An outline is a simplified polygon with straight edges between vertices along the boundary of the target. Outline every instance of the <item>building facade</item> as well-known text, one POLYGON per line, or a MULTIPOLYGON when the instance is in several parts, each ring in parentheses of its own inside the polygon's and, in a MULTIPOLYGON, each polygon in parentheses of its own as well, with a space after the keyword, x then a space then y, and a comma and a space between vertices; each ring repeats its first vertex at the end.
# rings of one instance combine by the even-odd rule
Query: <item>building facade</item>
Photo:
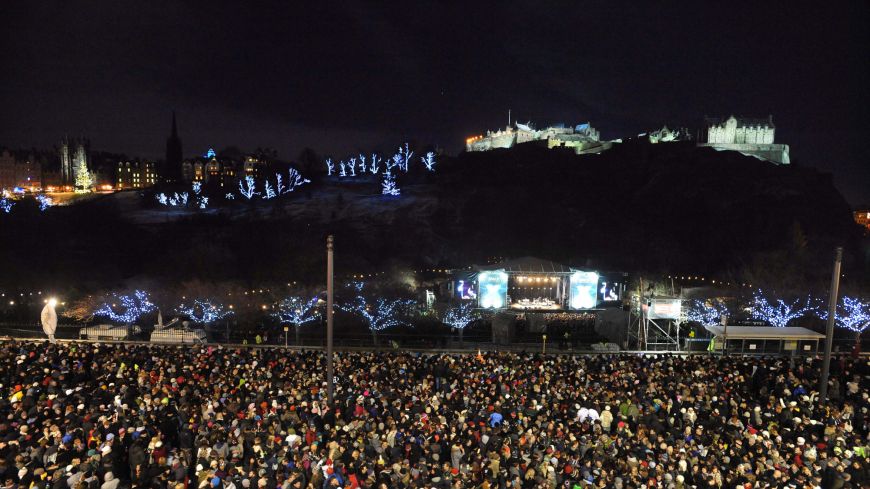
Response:
POLYGON ((870 232, 870 208, 862 210, 854 211, 853 215, 856 223, 864 227, 866 232, 870 232))
POLYGON ((236 185, 237 180, 244 176, 245 170, 244 164, 225 158, 218 158, 213 149, 209 149, 204 157, 195 159, 185 160, 182 166, 182 180, 186 182, 200 182, 217 185, 221 187, 236 185))
POLYGON ((0 154, 0 190, 5 189, 11 189, 17 185, 16 170, 16 166, 17 162, 14 154, 8 150, 3 150, 0 154))
POLYGON ((43 185, 42 176, 42 164, 35 156, 29 155, 21 155, 7 149, 4 149, 0 154, 0 189, 7 189, 20 188, 32 192, 37 192, 41 190, 43 185))
POLYGON ((706 142, 699 144, 699 146, 711 147, 717 150, 735 151, 777 164, 790 164, 788 145, 775 143, 775 128, 771 116, 766 119, 758 119, 738 118, 733 115, 725 119, 707 119, 707 125, 706 142))
POLYGON ((155 185, 157 180, 156 165, 152 162, 146 161, 118 162, 116 180, 117 190, 141 188, 149 187, 155 185))
POLYGON ((580 124, 574 127, 552 126, 542 129, 535 129, 530 123, 524 124, 517 123, 495 131, 487 131, 486 135, 475 136, 466 139, 466 150, 470 152, 479 151, 487 151, 500 148, 510 148, 519 144, 532 143, 545 144, 547 148, 554 148, 558 147, 571 148, 578 154, 599 152, 609 148, 611 143, 600 141, 600 133, 588 123, 580 124))

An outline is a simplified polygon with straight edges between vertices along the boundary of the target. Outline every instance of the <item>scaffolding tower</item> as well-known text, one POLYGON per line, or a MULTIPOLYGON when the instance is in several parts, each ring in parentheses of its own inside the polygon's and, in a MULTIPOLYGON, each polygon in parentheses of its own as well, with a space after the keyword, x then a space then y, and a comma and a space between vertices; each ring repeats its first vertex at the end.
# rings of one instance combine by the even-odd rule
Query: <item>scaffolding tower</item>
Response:
POLYGON ((680 332, 681 326, 686 320, 686 312, 679 297, 670 297, 654 296, 642 294, 642 284, 638 293, 631 296, 628 318, 628 348, 640 351, 681 351, 680 332))

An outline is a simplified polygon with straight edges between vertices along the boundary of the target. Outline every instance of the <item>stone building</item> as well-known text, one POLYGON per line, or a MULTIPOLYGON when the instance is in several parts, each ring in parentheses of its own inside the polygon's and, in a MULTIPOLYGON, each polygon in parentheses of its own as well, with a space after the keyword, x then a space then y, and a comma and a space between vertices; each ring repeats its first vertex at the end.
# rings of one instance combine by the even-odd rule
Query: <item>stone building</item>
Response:
POLYGON ((691 135, 687 128, 683 128, 671 129, 666 125, 661 128, 661 129, 648 133, 647 138, 651 144, 655 144, 669 142, 686 141, 691 140, 691 135))
POLYGON ((778 164, 790 164, 788 145, 775 143, 775 128, 771 116, 766 119, 758 119, 738 118, 733 115, 725 119, 707 119, 707 127, 706 142, 700 143, 699 146, 711 147, 717 150, 737 151, 743 154, 778 164))
POLYGON ((116 182, 117 189, 120 190, 135 188, 143 188, 155 185, 157 180, 156 165, 152 162, 146 161, 118 162, 116 182))
POLYGON ((870 207, 853 212, 855 222, 865 228, 865 232, 870 233, 870 207))
POLYGON ((209 149, 204 157, 187 160, 182 164, 182 179, 186 182, 200 182, 217 185, 222 187, 226 186, 235 185, 237 181, 245 172, 243 164, 227 158, 219 158, 216 154, 213 149, 209 149))
POLYGON ((578 154, 589 153, 598 153, 610 147, 610 142, 602 142, 598 131, 588 123, 580 124, 573 127, 566 127, 562 125, 551 126, 543 129, 535 129, 530 123, 524 124, 517 123, 496 131, 487 131, 486 135, 471 137, 466 140, 466 151, 487 151, 499 148, 511 148, 518 144, 535 143, 544 145, 548 148, 554 148, 558 147, 571 148, 578 154))
POLYGON ((17 161, 15 156, 11 151, 4 149, 0 154, 0 190, 5 189, 10 189, 17 186, 16 169, 17 161))
POLYGON ((0 154, 0 189, 12 189, 17 187, 33 192, 38 191, 43 187, 42 174, 43 164, 33 155, 18 153, 5 149, 0 154))

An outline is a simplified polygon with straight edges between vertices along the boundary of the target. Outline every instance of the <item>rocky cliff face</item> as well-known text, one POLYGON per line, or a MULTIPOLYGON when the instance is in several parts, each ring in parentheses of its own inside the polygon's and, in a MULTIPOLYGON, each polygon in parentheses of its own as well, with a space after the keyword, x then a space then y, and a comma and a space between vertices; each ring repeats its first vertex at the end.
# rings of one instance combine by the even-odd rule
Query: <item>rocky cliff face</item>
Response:
POLYGON ((744 265, 753 255, 790 246, 798 228, 809 253, 822 253, 826 261, 835 242, 859 249, 860 232, 853 222, 848 204, 833 186, 830 176, 798 165, 777 166, 735 153, 720 152, 686 143, 651 144, 632 141, 595 156, 528 146, 440 159, 438 172, 401 175, 402 197, 382 198, 376 183, 352 186, 322 182, 276 207, 271 203, 239 207, 208 216, 183 215, 156 218, 146 216, 126 197, 112 198, 37 215, 33 219, 7 218, 0 225, 17 238, 0 240, 0 268, 41 285, 47 281, 89 281, 97 285, 143 276, 175 281, 192 278, 254 282, 295 280, 316 282, 322 276, 325 235, 334 232, 337 240, 337 267, 348 274, 378 270, 391 265, 464 265, 483 261, 489 256, 539 256, 576 265, 620 270, 720 272, 744 265))

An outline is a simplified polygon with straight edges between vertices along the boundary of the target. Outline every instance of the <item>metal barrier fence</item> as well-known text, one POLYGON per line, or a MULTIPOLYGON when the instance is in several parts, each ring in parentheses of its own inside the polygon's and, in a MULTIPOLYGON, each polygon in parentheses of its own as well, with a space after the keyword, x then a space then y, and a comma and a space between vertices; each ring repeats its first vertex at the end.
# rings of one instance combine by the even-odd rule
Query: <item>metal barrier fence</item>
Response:
MULTIPOLYGON (((176 327, 157 330, 136 325, 95 325, 59 324, 55 333, 56 339, 108 342, 127 342, 161 344, 211 344, 267 347, 272 346, 317 349, 325 348, 325 331, 310 328, 301 334, 297 343, 295 333, 291 327, 288 331, 276 328, 253 331, 219 328, 205 330, 176 327)), ((400 334, 381 332, 376 337, 369 334, 335 334, 334 345, 336 349, 375 349, 386 350, 397 349, 417 351, 495 351, 571 353, 612 353, 617 346, 611 343, 600 343, 569 342, 552 339, 545 343, 541 341, 531 342, 527 341, 504 344, 493 343, 490 335, 465 333, 463 339, 456 333, 446 335, 418 332, 400 334)), ((0 337, 19 339, 46 339, 40 323, 0 323, 0 337)), ((710 340, 698 338, 685 341, 678 353, 705 353, 710 340)), ((834 339, 833 352, 847 353, 852 351, 855 344, 854 339, 834 339)), ((765 349, 764 351, 748 352, 763 355, 791 353, 765 349)), ((868 338, 863 338, 862 351, 868 351, 868 338)), ((797 351, 798 355, 814 355, 814 351, 797 351)), ((668 353, 663 350, 649 353, 668 353)))

